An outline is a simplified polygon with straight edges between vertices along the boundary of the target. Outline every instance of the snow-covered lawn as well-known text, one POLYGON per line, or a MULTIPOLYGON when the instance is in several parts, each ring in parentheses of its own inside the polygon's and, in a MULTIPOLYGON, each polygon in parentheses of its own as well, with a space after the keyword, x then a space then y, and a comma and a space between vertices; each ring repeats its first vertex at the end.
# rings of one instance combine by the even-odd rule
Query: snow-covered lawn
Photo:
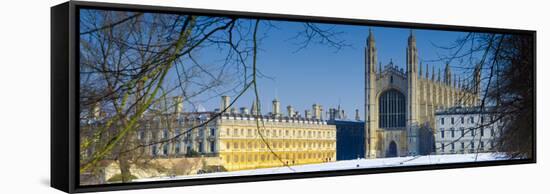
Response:
POLYGON ((303 172, 325 171, 330 170, 338 170, 355 169, 387 167, 424 165, 435 164, 454 163, 475 162, 486 161, 505 160, 505 158, 493 153, 478 153, 476 161, 476 154, 437 155, 400 157, 371 159, 363 159, 339 161, 327 163, 300 165, 288 167, 265 168, 261 169, 248 170, 202 174, 171 177, 159 177, 135 180, 137 182, 187 179, 221 177, 240 176, 284 173, 303 172))

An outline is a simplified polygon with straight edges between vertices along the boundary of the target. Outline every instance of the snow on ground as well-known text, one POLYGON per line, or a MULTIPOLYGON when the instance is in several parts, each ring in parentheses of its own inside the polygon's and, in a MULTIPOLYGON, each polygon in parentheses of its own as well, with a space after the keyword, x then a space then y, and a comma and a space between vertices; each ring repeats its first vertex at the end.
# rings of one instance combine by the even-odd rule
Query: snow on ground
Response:
POLYGON ((457 163, 505 160, 506 158, 494 153, 480 153, 478 154, 466 154, 444 155, 411 156, 407 157, 382 158, 372 159, 364 159, 348 160, 325 163, 301 165, 286 167, 279 167, 237 171, 210 173, 206 174, 188 175, 172 177, 159 177, 135 180, 133 181, 140 182, 170 180, 192 179, 199 178, 228 177, 237 176, 258 175, 303 172, 311 172, 318 171, 337 170, 360 169, 370 168, 391 167, 404 166, 427 165, 434 164, 457 163))

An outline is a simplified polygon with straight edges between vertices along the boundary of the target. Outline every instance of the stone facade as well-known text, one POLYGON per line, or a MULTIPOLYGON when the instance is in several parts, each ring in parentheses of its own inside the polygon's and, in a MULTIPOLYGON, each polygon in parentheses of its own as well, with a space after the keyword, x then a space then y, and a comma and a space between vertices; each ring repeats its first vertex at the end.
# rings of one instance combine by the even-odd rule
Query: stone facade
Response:
POLYGON ((223 166, 228 170, 235 170, 250 169, 314 163, 330 162, 336 160, 336 127, 333 125, 328 125, 326 121, 318 119, 309 119, 297 117, 280 116, 274 117, 269 116, 260 118, 261 120, 257 121, 253 115, 237 114, 224 114, 219 121, 217 126, 220 130, 219 137, 219 156, 222 160, 223 166), (257 127, 259 121, 261 125, 259 132, 257 127))
POLYGON ((454 107, 448 109, 436 111, 435 116, 436 125, 435 142, 435 150, 436 154, 446 154, 492 152, 495 151, 496 141, 502 132, 504 123, 503 120, 498 118, 496 114, 492 114, 489 107, 482 110, 478 107, 471 107, 467 108, 463 107, 454 107))
MULTIPOLYGON (((230 97, 222 96, 220 109, 211 111, 197 110, 190 112, 183 112, 183 101, 180 97, 176 97, 171 101, 169 107, 159 108, 153 108, 144 114, 139 123, 137 130, 129 133, 131 146, 143 145, 132 152, 139 157, 140 166, 132 165, 129 171, 138 178, 145 178, 163 176, 185 175, 219 171, 229 171, 328 162, 336 161, 336 125, 330 125, 323 119, 322 106, 317 104, 312 105, 312 111, 306 109, 304 117, 288 105, 286 115, 280 112, 280 103, 277 99, 273 101, 272 112, 262 115, 255 113, 257 104, 253 103, 251 111, 241 106, 240 111, 230 106, 230 97)), ((107 181, 121 172, 115 160, 115 155, 104 158, 101 162, 102 172, 91 175, 82 175, 89 180, 87 184, 107 181)), ((104 125, 103 120, 104 115, 98 108, 92 108, 94 113, 89 120, 81 122, 81 138, 92 136, 96 128, 104 125)), ((94 152, 94 147, 90 147, 81 155, 84 159, 94 152)))
MULTIPOLYGON (((328 124, 322 117, 322 106, 313 104, 313 115, 304 117, 294 111, 292 107, 288 108, 289 112, 287 116, 283 116, 279 108, 280 104, 278 100, 273 101, 273 112, 266 115, 253 115, 255 111, 250 111, 244 107, 240 108, 240 112, 229 106, 229 96, 223 96, 221 106, 222 110, 230 110, 218 116, 220 109, 209 112, 177 112, 168 114, 152 116, 146 116, 142 119, 140 128, 136 133, 136 139, 145 145, 152 144, 143 148, 143 153, 147 156, 155 159, 172 158, 207 157, 219 158, 218 162, 207 165, 219 166, 228 171, 302 164, 336 161, 336 127, 328 124), (154 142, 161 142, 167 139, 171 140, 163 143, 153 144, 154 142), (258 123, 261 128, 258 132, 258 123)), ((180 107, 177 103, 182 101, 176 101, 176 107, 180 107)), ((253 103, 253 110, 257 104, 253 103)))
POLYGON ((450 66, 446 65, 443 79, 439 70, 436 78, 434 65, 432 68, 431 79, 427 63, 424 76, 422 69, 422 64, 418 65, 418 51, 416 45, 416 39, 411 29, 407 44, 406 55, 406 70, 401 69, 391 61, 383 69, 381 63, 377 63, 377 51, 373 32, 370 31, 366 42, 365 53, 365 106, 366 156, 371 158, 427 154, 432 150, 427 150, 421 144, 428 141, 433 140, 433 135, 421 135, 420 129, 431 129, 432 134, 435 127, 434 116, 435 110, 451 107, 456 105, 467 106, 473 106, 478 103, 480 75, 479 66, 475 69, 472 82, 466 81, 453 75, 450 66))

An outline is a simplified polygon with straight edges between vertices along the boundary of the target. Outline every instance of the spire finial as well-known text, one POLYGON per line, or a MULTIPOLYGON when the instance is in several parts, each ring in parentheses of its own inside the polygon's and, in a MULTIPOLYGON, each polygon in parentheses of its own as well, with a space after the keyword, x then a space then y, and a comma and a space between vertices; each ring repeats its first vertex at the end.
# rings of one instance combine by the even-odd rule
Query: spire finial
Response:
POLYGON ((427 80, 429 77, 429 72, 428 63, 426 63, 426 75, 425 76, 427 80))
POLYGON ((445 83, 445 84, 449 85, 453 84, 451 83, 452 81, 452 77, 450 68, 449 63, 447 60, 445 67, 445 76, 444 74, 445 81, 444 79, 445 83))
POLYGON ((435 65, 432 65, 432 81, 435 81, 435 65))
POLYGON ((422 73, 423 75, 422 69, 423 71, 422 66, 422 60, 420 63, 419 73, 419 77, 422 78, 422 73))
POLYGON ((441 68, 438 68, 438 81, 441 82, 441 68))
POLYGON ((453 81, 453 87, 456 87, 457 85, 457 77, 455 73, 453 81))
POLYGON ((382 62, 379 62, 379 73, 381 76, 382 72, 382 62))
POLYGON ((413 29, 410 29, 409 42, 415 41, 415 36, 413 32, 413 29))
POLYGON ((374 41, 374 36, 373 38, 374 35, 372 29, 373 28, 369 28, 369 33, 367 41, 374 41))

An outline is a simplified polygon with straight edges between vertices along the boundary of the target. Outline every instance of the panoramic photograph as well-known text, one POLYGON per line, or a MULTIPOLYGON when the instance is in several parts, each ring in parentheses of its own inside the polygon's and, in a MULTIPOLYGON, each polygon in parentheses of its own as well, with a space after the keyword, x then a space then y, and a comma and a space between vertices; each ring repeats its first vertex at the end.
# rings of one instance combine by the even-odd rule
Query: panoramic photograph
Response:
POLYGON ((79 114, 79 185, 86 185, 161 181, 344 170, 365 169, 527 159, 533 158, 534 118, 534 42, 531 36, 522 35, 323 23, 213 16, 104 10, 83 8, 79 10, 78 86, 79 114))

